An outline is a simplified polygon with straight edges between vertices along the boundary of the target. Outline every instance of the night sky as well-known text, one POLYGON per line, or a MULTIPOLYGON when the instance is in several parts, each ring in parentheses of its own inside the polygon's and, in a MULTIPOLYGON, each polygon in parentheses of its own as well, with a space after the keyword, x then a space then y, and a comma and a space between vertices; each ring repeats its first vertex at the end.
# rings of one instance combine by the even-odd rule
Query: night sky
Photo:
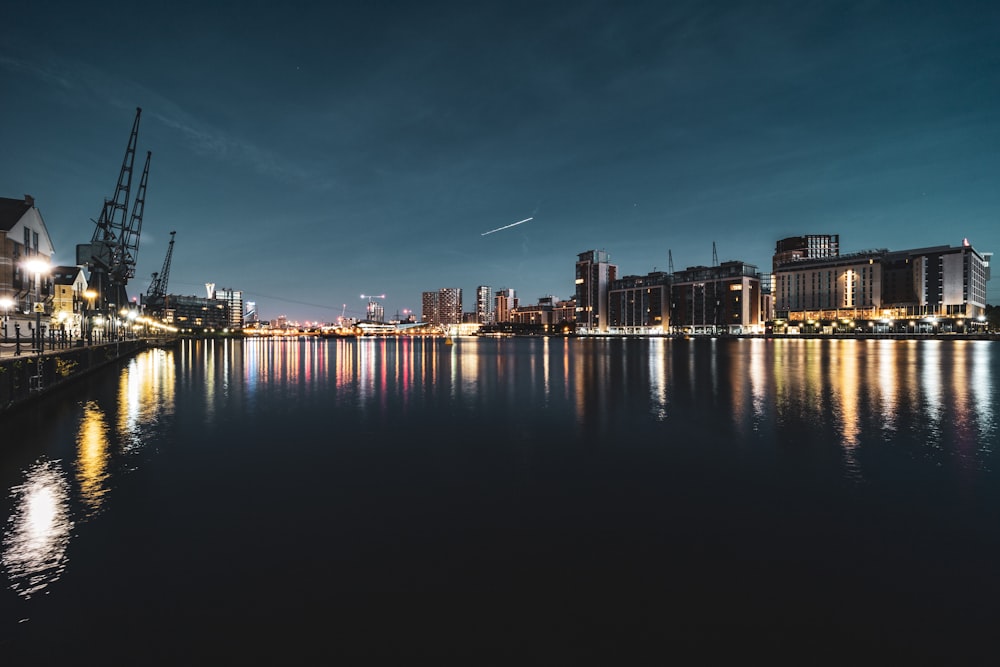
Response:
MULTIPOLYGON (((142 107, 134 188, 147 150, 152 156, 137 268, 128 293, 142 295, 165 258, 170 231, 177 230, 168 291, 204 297, 206 282, 243 291, 265 319, 322 320, 364 313, 362 294, 383 294, 387 318, 408 309, 419 314, 421 292, 460 286, 466 311, 474 309, 476 285, 515 289, 522 301, 573 296, 576 255, 591 249, 607 250, 622 275, 668 269, 668 250, 675 269, 711 264, 713 241, 720 261, 742 259, 768 271, 776 240, 799 234, 840 234, 842 252, 961 244, 966 237, 979 252, 1000 251, 1000 5, 994 2, 372 2, 20 2, 6 5, 0 25, 0 197, 34 196, 56 248, 55 262, 73 264, 76 244, 89 242, 105 198, 113 195, 136 109, 142 107), (533 220, 494 233, 482 234, 529 217, 533 220)), ((1000 304, 1000 271, 995 270, 988 301, 1000 304)))

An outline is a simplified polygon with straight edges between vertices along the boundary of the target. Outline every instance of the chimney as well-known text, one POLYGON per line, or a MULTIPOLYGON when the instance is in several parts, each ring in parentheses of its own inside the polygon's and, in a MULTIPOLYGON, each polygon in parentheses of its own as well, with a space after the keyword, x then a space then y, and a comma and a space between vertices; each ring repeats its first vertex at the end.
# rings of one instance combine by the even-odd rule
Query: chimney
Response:
POLYGON ((29 206, 33 208, 35 203, 34 197, 28 194, 25 194, 24 197, 25 203, 29 205, 29 206))

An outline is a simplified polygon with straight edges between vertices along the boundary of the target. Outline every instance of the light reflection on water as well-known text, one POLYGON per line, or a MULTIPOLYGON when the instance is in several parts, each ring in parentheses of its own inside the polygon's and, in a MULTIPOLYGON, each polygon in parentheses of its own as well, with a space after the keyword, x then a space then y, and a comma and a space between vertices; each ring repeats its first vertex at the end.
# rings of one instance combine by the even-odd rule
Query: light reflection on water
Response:
POLYGON ((12 588, 22 597, 29 598, 59 578, 67 563, 66 552, 73 526, 70 508, 70 489, 63 470, 58 461, 42 461, 36 463, 25 472, 25 482, 10 489, 15 508, 8 520, 4 536, 2 562, 12 588))
MULTIPOLYGON (((87 401, 83 407, 83 413, 77 438, 76 475, 80 490, 81 499, 91 515, 97 513, 100 509, 107 493, 109 449, 107 418, 95 401, 87 401)), ((122 412, 127 412, 128 408, 122 412)))
MULTIPOLYGON (((136 355, 118 373, 115 393, 81 402, 74 430, 71 465, 43 455, 21 472, 23 480, 9 488, 11 510, 5 527, 2 548, 2 564, 11 587, 20 597, 29 598, 59 579, 67 565, 67 548, 71 539, 75 515, 80 520, 90 519, 101 513, 109 501, 115 475, 135 465, 133 460, 164 420, 173 414, 176 384, 174 352, 165 350, 150 350, 136 355)), ((53 441, 50 446, 59 451, 62 443, 53 441)))
POLYGON ((230 418, 233 428, 271 409, 295 420, 298 437, 307 442, 334 430, 348 439, 404 433, 413 417, 441 427, 441 434, 460 433, 466 444, 484 438, 523 443, 543 432, 561 441, 587 438, 626 449, 644 441, 665 449, 710 450, 797 462, 816 454, 809 465, 827 465, 820 452, 830 450, 832 474, 852 481, 877 479, 878 457, 899 452, 935 465, 952 461, 970 471, 989 470, 998 441, 998 350, 995 343, 970 341, 722 340, 715 341, 538 339, 458 339, 450 346, 437 339, 186 341, 178 352, 156 351, 140 354, 114 378, 114 392, 82 404, 74 428, 72 472, 41 454, 9 488, 12 508, 3 540, 3 564, 14 590, 27 597, 54 582, 65 567, 73 520, 95 519, 114 499, 115 479, 151 441, 164 448, 176 443, 154 437, 154 430, 173 420, 179 401, 193 422, 230 418), (315 422, 296 420, 311 409, 323 417, 315 422))

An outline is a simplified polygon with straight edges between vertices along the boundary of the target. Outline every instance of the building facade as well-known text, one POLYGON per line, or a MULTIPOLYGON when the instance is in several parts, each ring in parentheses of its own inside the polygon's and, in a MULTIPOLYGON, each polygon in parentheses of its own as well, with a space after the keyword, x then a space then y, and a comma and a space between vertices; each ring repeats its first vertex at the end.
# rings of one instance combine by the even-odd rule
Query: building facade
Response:
POLYGON ((85 295, 87 290, 87 280, 84 270, 78 266, 56 266, 52 271, 53 294, 51 319, 54 330, 60 331, 62 335, 74 338, 80 338, 84 330, 84 319, 87 308, 87 299, 85 295))
POLYGON ((840 331, 901 332, 967 331, 985 316, 987 283, 990 278, 990 253, 980 254, 966 241, 960 246, 939 246, 897 251, 873 250, 823 259, 807 260, 782 265, 775 275, 775 331, 830 333, 840 331))
POLYGON ((164 299, 164 321, 182 330, 202 332, 212 330, 223 329, 231 326, 231 319, 225 301, 192 296, 166 295, 164 299))
POLYGON ((576 327, 578 333, 608 333, 610 318, 608 296, 610 285, 617 277, 617 267, 611 264, 609 254, 602 250, 590 250, 578 255, 575 275, 576 327))
POLYGON ((493 291, 491 287, 487 286, 478 286, 476 292, 476 321, 482 324, 491 324, 495 322, 495 308, 493 298, 493 291))
POLYGON ((673 274, 670 320, 672 330, 695 334, 732 334, 763 333, 764 323, 761 317, 760 279, 757 267, 741 261, 731 260, 714 267, 695 266, 673 274))
POLYGON ((495 291, 494 298, 494 323, 502 323, 512 321, 512 314, 519 306, 519 301, 515 290, 510 288, 500 288, 495 291))
POLYGON ((463 319, 462 302, 462 288, 441 288, 436 292, 422 292, 422 321, 435 324, 460 325, 463 319))
POLYGON ((236 329, 242 329, 244 322, 244 304, 242 291, 235 290, 227 288, 214 290, 214 299, 225 304, 228 315, 228 322, 226 326, 236 329))
POLYGON ((772 271, 776 270, 779 266, 792 262, 809 259, 820 259, 834 257, 840 255, 839 235, 805 235, 782 239, 777 242, 775 252, 772 259, 772 271))
POLYGON ((625 334, 660 335, 670 332, 670 291, 671 279, 670 274, 663 272, 652 272, 644 276, 627 276, 614 280, 609 287, 609 332, 625 334))
POLYGON ((51 314, 52 287, 51 268, 51 259, 54 249, 45 224, 32 196, 26 194, 23 199, 0 198, 0 305, 8 335, 13 336, 16 323, 26 335, 28 326, 33 326, 36 319, 35 304, 40 303, 46 323, 51 314))

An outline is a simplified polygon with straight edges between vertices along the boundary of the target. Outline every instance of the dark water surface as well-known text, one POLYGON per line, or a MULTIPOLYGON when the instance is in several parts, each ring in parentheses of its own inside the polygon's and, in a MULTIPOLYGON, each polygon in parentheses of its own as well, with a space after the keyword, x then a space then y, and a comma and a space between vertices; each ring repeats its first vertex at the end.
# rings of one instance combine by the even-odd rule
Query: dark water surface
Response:
POLYGON ((472 662, 564 664, 642 654, 656 663, 685 651, 740 647, 743 658, 805 650, 803 661, 863 646, 966 657, 992 641, 1000 622, 1000 345, 987 341, 455 339, 298 340, 188 341, 175 350, 152 350, 0 420, 3 535, 0 653, 25 659, 142 664, 329 662, 460 655, 472 662))

